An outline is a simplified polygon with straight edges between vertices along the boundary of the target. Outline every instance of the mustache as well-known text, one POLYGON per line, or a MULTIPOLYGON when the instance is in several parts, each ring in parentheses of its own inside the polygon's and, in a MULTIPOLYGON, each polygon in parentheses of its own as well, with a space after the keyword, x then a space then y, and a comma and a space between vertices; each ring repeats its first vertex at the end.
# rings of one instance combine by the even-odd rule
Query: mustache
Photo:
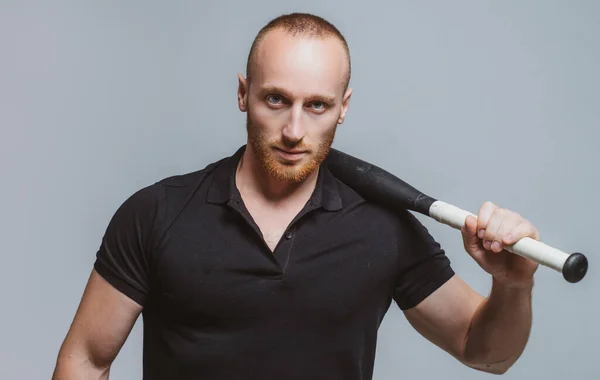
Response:
POLYGON ((282 139, 277 141, 272 145, 276 148, 284 150, 289 149, 300 150, 308 152, 312 152, 312 148, 301 140, 297 141, 291 141, 286 139, 282 139))

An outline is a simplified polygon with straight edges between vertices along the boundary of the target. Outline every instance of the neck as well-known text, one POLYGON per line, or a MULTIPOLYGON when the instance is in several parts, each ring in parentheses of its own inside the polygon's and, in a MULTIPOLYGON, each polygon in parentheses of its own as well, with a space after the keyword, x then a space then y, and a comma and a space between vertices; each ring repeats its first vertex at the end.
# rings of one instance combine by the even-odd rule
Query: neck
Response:
POLYGON ((305 180, 296 183, 277 180, 270 175, 258 161, 252 150, 251 146, 248 144, 238 164, 236 175, 236 184, 241 194, 258 198, 265 202, 273 204, 293 201, 307 202, 315 189, 318 175, 318 169, 309 175, 305 180))

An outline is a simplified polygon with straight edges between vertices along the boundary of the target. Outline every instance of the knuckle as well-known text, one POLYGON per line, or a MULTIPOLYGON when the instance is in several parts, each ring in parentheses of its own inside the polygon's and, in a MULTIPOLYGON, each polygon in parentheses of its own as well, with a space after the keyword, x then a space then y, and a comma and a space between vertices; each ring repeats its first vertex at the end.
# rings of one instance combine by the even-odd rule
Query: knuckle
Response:
POLYGON ((484 239, 492 241, 495 240, 496 235, 496 231, 489 229, 487 229, 485 230, 484 239))
POLYGON ((529 228, 529 232, 533 235, 537 234, 538 232, 537 228, 536 228, 532 225, 530 224, 528 228, 529 228))
POLYGON ((493 220, 498 218, 498 216, 502 213, 499 208, 498 210, 496 207, 496 209, 490 210, 490 220, 493 220))
POLYGON ((534 228, 534 227, 529 221, 522 219, 521 218, 519 225, 522 228, 526 230, 530 230, 534 228))
POLYGON ((495 222, 500 224, 501 223, 508 217, 508 214, 505 209, 498 208, 494 210, 491 216, 491 220, 493 218, 495 222))
POLYGON ((483 203, 482 208, 481 206, 482 211, 491 213, 495 211, 498 207, 493 203, 489 201, 487 201, 483 203))
POLYGON ((526 222, 522 222, 516 225, 515 225, 512 232, 515 236, 519 238, 528 237, 537 238, 539 237, 539 233, 536 227, 531 224, 532 223, 526 222))
POLYGON ((523 223, 524 221, 524 219, 519 213, 511 211, 511 217, 518 223, 523 223))

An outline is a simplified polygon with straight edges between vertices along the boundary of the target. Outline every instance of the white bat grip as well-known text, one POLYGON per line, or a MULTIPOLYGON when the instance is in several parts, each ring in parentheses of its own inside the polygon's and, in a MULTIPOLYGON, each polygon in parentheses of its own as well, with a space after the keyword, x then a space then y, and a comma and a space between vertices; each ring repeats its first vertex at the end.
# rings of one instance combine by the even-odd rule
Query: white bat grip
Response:
MULTIPOLYGON (((503 247, 508 251, 521 256, 532 260, 540 264, 562 272, 566 261, 570 255, 564 252, 549 246, 532 238, 523 238, 514 244, 509 246, 503 247)), ((476 218, 477 216, 469 212, 442 201, 436 201, 431 206, 429 212, 430 216, 439 222, 460 230, 463 226, 468 215, 470 215, 476 218)))

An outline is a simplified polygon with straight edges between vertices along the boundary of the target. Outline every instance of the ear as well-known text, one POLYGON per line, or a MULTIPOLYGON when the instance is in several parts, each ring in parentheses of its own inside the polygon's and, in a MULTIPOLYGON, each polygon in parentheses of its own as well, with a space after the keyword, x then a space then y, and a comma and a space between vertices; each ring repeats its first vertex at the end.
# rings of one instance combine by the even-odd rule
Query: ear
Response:
POLYGON ((237 94, 238 100, 238 104, 240 111, 245 112, 247 111, 247 104, 248 88, 247 83, 248 85, 247 79, 246 79, 240 74, 238 74, 238 89, 237 94))
POLYGON ((352 89, 348 88, 343 98, 342 103, 342 107, 340 113, 339 119, 338 120, 338 124, 342 124, 344 121, 349 107, 349 103, 352 93, 352 89))

